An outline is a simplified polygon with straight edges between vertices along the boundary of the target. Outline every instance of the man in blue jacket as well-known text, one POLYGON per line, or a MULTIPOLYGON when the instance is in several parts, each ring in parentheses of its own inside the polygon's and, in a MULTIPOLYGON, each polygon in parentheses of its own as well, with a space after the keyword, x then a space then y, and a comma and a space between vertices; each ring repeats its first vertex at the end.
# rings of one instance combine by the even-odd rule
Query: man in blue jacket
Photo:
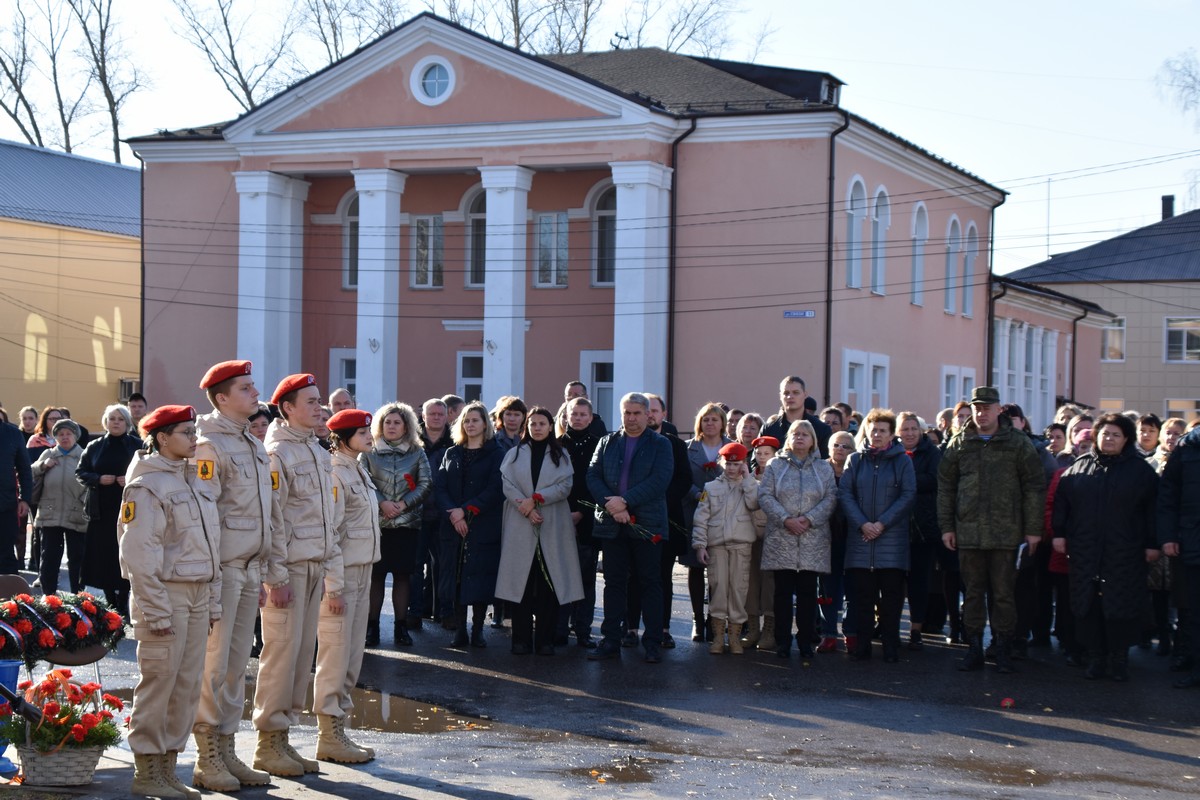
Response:
POLYGON ((589 656, 592 661, 619 657, 625 625, 627 584, 631 576, 637 581, 645 624, 643 642, 646 663, 661 662, 662 608, 662 588, 659 570, 661 551, 669 537, 666 498, 666 491, 672 475, 674 460, 668 439, 648 428, 650 400, 642 393, 629 393, 621 399, 622 429, 603 437, 597 446, 587 472, 588 487, 597 504, 593 537, 602 548, 605 580, 603 599, 604 619, 601 628, 603 640, 589 656))

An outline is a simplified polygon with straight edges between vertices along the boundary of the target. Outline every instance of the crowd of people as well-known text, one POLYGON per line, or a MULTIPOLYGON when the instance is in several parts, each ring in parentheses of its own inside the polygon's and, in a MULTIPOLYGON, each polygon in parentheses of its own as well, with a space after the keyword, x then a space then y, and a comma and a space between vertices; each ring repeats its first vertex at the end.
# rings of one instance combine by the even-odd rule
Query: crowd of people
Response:
POLYGON ((345 724, 365 650, 382 646, 382 610, 390 589, 394 648, 414 647, 413 631, 440 624, 453 648, 486 648, 489 627, 510 627, 511 654, 553 656, 573 639, 590 660, 612 659, 639 645, 648 664, 676 645, 670 627, 675 565, 686 568, 692 639, 716 655, 758 650, 806 659, 842 651, 852 660, 894 662, 935 638, 965 646, 958 670, 1015 672, 1015 662, 1057 638, 1063 659, 1089 679, 1127 680, 1130 648, 1154 649, 1179 676, 1178 688, 1200 687, 1200 434, 1194 421, 1064 407, 1041 435, 990 386, 926 422, 916 413, 833 405, 819 411, 798 375, 782 379, 779 411, 766 415, 706 402, 681 436, 659 395, 633 392, 620 399, 620 421, 610 433, 578 380, 568 383, 560 406, 528 406, 519 396, 502 397, 490 408, 452 395, 360 411, 345 388, 323 395, 312 374, 288 375, 262 404, 249 361, 215 364, 201 380, 212 410, 170 404, 150 411, 143 396, 104 409, 104 433, 93 437, 62 407, 22 408, 19 425, 0 426, 0 456, 14 468, 1 501, 0 570, 36 570, 42 591, 55 593, 65 551, 70 590, 95 586, 132 624, 140 673, 128 736, 135 758, 134 794, 165 797, 199 796, 175 775, 175 758, 191 736, 198 749, 192 784, 221 792, 318 771, 318 760, 363 764, 375 754, 349 737, 345 724), (257 738, 252 766, 240 761, 234 745, 244 702, 246 669, 254 655, 260 659, 253 718, 257 738), (315 761, 293 749, 287 735, 302 711, 315 662, 313 710, 320 726, 315 761), (597 573, 604 574, 600 636, 594 639, 597 573), (908 603, 908 644, 900 626, 908 603))

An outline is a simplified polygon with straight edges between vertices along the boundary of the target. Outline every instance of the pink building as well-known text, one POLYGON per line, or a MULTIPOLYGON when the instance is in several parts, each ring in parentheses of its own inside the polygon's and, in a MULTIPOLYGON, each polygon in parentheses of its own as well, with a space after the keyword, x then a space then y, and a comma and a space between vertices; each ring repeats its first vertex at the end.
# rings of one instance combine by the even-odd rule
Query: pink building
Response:
POLYGON ((554 408, 568 379, 582 379, 609 424, 615 421, 614 399, 633 389, 666 394, 680 423, 709 398, 768 413, 777 406, 778 378, 800 373, 817 399, 933 411, 967 392, 987 366, 991 220, 1004 192, 840 107, 841 82, 827 74, 689 57, 652 49, 541 57, 527 55, 424 13, 229 124, 135 138, 130 143, 145 164, 145 391, 155 399, 200 402, 197 379, 212 361, 251 358, 263 387, 292 371, 313 371, 324 386, 351 385, 362 408, 453 392, 489 402, 511 393, 554 408))

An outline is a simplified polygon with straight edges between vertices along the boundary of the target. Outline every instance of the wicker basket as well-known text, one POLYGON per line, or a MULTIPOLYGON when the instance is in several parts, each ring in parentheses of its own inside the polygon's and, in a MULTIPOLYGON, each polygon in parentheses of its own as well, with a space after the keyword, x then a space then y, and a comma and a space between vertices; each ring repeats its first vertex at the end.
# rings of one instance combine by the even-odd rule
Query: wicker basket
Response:
POLYGON ((103 751, 102 747, 90 747, 78 748, 64 747, 52 753, 42 753, 32 747, 23 745, 17 747, 22 766, 23 784, 30 786, 78 786, 92 783, 97 765, 103 751))

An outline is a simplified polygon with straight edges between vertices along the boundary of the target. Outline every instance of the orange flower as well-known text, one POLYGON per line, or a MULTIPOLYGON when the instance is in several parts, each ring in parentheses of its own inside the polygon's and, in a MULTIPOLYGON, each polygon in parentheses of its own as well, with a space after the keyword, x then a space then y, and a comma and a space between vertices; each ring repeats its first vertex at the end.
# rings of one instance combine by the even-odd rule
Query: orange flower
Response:
POLYGON ((45 595, 44 600, 45 604, 51 609, 56 610, 62 607, 63 601, 56 595, 45 595))

